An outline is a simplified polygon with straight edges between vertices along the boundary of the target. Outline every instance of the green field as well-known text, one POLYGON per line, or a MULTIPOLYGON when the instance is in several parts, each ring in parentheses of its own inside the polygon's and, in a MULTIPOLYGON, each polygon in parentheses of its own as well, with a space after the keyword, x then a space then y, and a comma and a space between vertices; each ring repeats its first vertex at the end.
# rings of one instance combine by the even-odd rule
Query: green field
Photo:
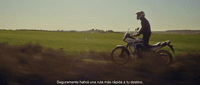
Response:
MULTIPOLYGON (((126 45, 126 43, 122 41, 123 34, 115 33, 76 33, 62 32, 58 32, 38 31, 11 31, 1 30, 0 33, 0 43, 5 42, 7 42, 12 45, 19 45, 29 43, 29 42, 36 43, 38 42, 41 45, 47 48, 52 47, 50 48, 58 49, 63 48, 63 49, 66 54, 70 54, 75 55, 80 53, 80 52, 92 50, 99 52, 111 52, 116 46, 117 45, 126 45)), ((152 34, 149 44, 153 44, 167 40, 171 40, 173 42, 170 44, 174 45, 174 47, 176 54, 174 55, 177 55, 190 52, 195 52, 195 53, 200 51, 200 38, 199 40, 200 35, 196 34, 152 34)), ((168 48, 170 47, 165 47, 162 49, 170 50, 168 51, 173 52, 168 48)))

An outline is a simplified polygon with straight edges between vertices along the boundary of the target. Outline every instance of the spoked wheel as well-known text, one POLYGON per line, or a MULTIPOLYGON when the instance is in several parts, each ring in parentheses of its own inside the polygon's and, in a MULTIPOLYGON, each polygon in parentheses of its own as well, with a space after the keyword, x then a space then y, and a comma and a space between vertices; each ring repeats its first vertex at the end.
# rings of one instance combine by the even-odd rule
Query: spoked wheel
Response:
POLYGON ((160 60, 159 61, 164 63, 162 64, 170 64, 172 61, 172 57, 171 53, 165 50, 160 50, 156 52, 157 55, 160 60))
POLYGON ((112 51, 111 56, 112 60, 116 63, 120 65, 122 65, 128 62, 129 59, 129 55, 126 53, 127 49, 123 48, 119 48, 121 47, 117 48, 116 48, 112 51))

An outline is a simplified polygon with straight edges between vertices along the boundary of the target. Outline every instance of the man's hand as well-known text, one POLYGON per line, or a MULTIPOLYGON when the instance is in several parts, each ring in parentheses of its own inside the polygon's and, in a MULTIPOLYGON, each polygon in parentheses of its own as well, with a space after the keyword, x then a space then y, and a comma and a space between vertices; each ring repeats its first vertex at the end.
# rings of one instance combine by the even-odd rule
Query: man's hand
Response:
POLYGON ((139 27, 135 29, 135 31, 139 30, 139 27))

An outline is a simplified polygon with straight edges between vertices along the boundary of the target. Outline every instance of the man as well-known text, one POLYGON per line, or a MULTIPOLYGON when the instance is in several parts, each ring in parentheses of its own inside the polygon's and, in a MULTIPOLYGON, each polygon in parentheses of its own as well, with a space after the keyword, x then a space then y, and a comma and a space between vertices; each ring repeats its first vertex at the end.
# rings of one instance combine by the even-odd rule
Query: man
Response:
MULTIPOLYGON (((143 11, 138 11, 140 12, 136 12, 137 16, 137 20, 141 20, 141 26, 142 26, 139 32, 137 32, 139 33, 133 36, 140 36, 138 35, 143 34, 143 36, 144 46, 147 47, 149 46, 149 39, 151 35, 151 30, 150 25, 148 21, 145 17, 145 15, 143 11)), ((133 54, 139 58, 141 58, 141 56, 139 56, 139 51, 137 51, 135 52, 137 53, 133 54)), ((132 47, 130 43, 130 49, 134 49, 134 48, 133 44, 132 47)), ((134 50, 132 50, 133 51, 134 53, 134 50)))
POLYGON ((140 12, 136 12, 137 16, 137 20, 141 20, 141 26, 142 26, 140 30, 137 35, 134 36, 140 36, 138 35, 143 34, 143 36, 144 46, 147 47, 149 46, 149 39, 151 35, 151 30, 150 25, 148 21, 145 17, 145 15, 143 11, 138 11, 140 12))

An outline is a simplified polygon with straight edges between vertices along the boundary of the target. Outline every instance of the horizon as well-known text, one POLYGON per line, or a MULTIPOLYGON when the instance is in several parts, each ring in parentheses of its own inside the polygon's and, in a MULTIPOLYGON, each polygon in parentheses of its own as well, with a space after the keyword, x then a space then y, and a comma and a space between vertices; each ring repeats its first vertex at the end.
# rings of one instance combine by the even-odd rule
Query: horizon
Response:
MULTIPOLYGON (((57 30, 62 31, 75 31, 79 32, 84 31, 90 31, 93 29, 83 30, 63 30, 59 29, 55 30, 51 30, 37 29, 26 29, 22 28, 24 29, 0 29, 1 30, 12 30, 16 31, 14 30, 20 31, 21 30, 25 30, 30 31, 28 30, 33 31, 31 30, 38 31, 59 31, 57 30)), ((184 30, 172 30, 158 31, 151 31, 154 32, 163 32, 176 31, 200 31, 200 29, 194 30, 186 29, 182 29, 184 30)), ((117 31, 113 30, 111 31, 118 32, 126 32, 126 30, 122 31, 117 31)), ((110 30, 103 30, 104 32, 108 31, 110 30)), ((133 29, 131 32, 135 32, 133 29)), ((103 29, 96 29, 98 30, 102 30, 103 29)), ((96 30, 95 28, 94 31, 96 30)))
POLYGON ((0 29, 31 29, 54 30, 78 30, 76 31, 95 29, 106 30, 121 31, 125 31, 129 28, 134 29, 141 26, 140 20, 136 20, 135 12, 143 10, 145 12, 145 16, 149 22, 151 26, 151 30, 154 31, 178 30, 200 30, 200 16, 198 16, 200 13, 200 5, 199 7, 200 1, 198 0, 175 0, 177 1, 172 0, 168 1, 162 0, 123 0, 125 1, 117 0, 32 0, 21 0, 15 1, 9 0, 2 0, 0 3, 0 29))

